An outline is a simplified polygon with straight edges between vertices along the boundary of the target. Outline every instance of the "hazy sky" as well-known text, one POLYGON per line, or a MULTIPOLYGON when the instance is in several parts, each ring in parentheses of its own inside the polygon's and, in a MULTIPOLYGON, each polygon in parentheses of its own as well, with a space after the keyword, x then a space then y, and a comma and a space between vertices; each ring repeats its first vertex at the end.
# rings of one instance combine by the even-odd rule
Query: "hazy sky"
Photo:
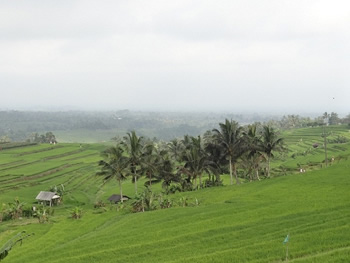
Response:
POLYGON ((235 112, 253 111, 314 112, 335 111, 339 113, 350 113, 350 0, 288 0, 231 0, 225 1, 215 0, 138 1, 130 0, 98 1, 0 0, 0 73, 1 109, 46 108, 109 109, 164 110, 231 111, 235 112))

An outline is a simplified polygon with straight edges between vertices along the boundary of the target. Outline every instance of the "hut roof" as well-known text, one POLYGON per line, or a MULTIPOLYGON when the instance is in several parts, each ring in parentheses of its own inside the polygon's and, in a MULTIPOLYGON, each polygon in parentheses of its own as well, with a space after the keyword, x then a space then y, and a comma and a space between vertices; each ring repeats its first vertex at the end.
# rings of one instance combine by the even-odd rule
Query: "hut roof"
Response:
POLYGON ((60 198, 59 197, 55 192, 39 191, 41 192, 37 195, 36 200, 49 201, 56 198, 60 198))
MULTIPOLYGON (((108 198, 108 199, 110 202, 114 202, 115 203, 120 202, 121 198, 122 197, 118 194, 113 194, 113 195, 108 198)), ((125 195, 123 195, 123 201, 125 201, 131 199, 131 198, 125 195)))

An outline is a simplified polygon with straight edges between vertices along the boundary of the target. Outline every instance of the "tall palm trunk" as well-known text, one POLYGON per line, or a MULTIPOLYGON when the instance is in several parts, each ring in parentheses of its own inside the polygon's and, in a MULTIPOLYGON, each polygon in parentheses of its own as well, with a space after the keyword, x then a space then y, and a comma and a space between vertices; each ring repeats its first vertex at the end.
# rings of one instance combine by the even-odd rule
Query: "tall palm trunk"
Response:
POLYGON ((137 194, 137 178, 138 177, 134 176, 134 184, 135 194, 137 194))
POLYGON ((256 179, 260 181, 259 174, 259 170, 260 169, 256 168, 256 179))
POLYGON ((268 163, 267 168, 267 176, 269 179, 270 175, 270 155, 268 155, 267 160, 267 165, 268 163))
POLYGON ((233 185, 233 180, 232 165, 232 161, 230 156, 229 161, 230 175, 230 184, 233 185))
POLYGON ((120 179, 118 179, 120 191, 121 203, 123 203, 123 195, 122 188, 122 184, 120 179))
POLYGON ((137 179, 136 168, 134 171, 134 180, 135 194, 137 194, 137 179))
POLYGON ((232 164, 233 166, 233 171, 235 176, 236 182, 237 185, 241 183, 240 182, 237 175, 236 165, 234 163, 232 164))

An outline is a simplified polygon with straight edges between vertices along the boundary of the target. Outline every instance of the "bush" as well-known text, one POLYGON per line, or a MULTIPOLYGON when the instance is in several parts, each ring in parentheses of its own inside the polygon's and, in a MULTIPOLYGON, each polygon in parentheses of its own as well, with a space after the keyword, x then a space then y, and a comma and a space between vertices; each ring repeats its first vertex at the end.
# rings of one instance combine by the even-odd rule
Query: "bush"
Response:
POLYGON ((162 194, 160 194, 158 198, 158 202, 161 209, 164 209, 172 207, 173 203, 171 199, 165 198, 164 199, 162 194))
POLYGON ((106 207, 106 205, 102 200, 100 200, 96 202, 95 201, 94 208, 96 208, 106 207))
POLYGON ((26 203, 20 202, 19 198, 15 198, 14 201, 15 202, 10 203, 9 202, 6 210, 6 214, 12 219, 17 219, 21 217, 22 217, 23 212, 23 208, 25 204, 26 203))
POLYGON ((155 210, 156 208, 156 206, 154 202, 155 198, 155 194, 148 188, 146 188, 143 192, 137 195, 136 194, 135 200, 131 203, 133 212, 142 212, 146 211, 155 210))
POLYGON ((71 218, 75 219, 79 219, 81 218, 83 214, 83 210, 81 208, 77 207, 75 207, 71 212, 71 218))
POLYGON ((187 207, 189 205, 188 202, 188 198, 186 197, 181 197, 179 200, 178 205, 183 207, 187 207))
POLYGON ((54 214, 54 210, 50 207, 42 206, 38 208, 35 208, 35 210, 33 214, 34 217, 38 218, 39 222, 40 223, 44 223, 48 222, 50 217, 54 214))
POLYGON ((216 180, 213 178, 212 180, 206 179, 204 182, 204 187, 210 187, 219 186, 223 186, 223 180, 216 180))
POLYGON ((344 136, 342 136, 338 135, 337 138, 330 140, 329 139, 329 143, 345 143, 349 141, 349 139, 348 139, 344 136))
POLYGON ((171 185, 167 192, 167 194, 172 193, 170 194, 174 194, 178 191, 179 192, 181 192, 181 187, 178 185, 171 185))
POLYGON ((28 218, 33 217, 34 213, 33 208, 32 206, 27 206, 23 208, 22 213, 23 217, 27 217, 28 218))

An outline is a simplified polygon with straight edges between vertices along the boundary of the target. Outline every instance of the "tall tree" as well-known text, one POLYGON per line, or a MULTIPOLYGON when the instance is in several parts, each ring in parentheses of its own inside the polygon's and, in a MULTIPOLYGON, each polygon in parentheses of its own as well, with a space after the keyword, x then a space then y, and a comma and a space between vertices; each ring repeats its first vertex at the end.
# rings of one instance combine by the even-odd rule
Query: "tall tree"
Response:
POLYGON ((129 162, 128 158, 124 154, 124 149, 120 146, 111 147, 106 150, 102 153, 104 160, 100 160, 98 164, 100 166, 101 170, 95 174, 103 176, 105 181, 115 178, 118 182, 120 191, 121 201, 122 203, 123 201, 122 181, 127 178, 127 176, 129 173, 129 162))
POLYGON ((180 143, 182 142, 177 139, 172 139, 167 145, 175 161, 179 161, 181 154, 182 148, 183 150, 183 145, 180 143))
POLYGON ((265 158, 262 151, 263 150, 260 146, 262 142, 261 137, 258 132, 258 124, 254 123, 256 124, 248 125, 247 130, 244 134, 247 150, 246 154, 244 155, 245 159, 243 163, 243 165, 247 168, 248 172, 248 174, 250 174, 250 180, 251 180, 255 179, 260 180, 259 175, 260 164, 265 158), (254 170, 255 176, 251 174, 254 170))
POLYGON ((261 141, 259 144, 260 149, 266 154, 267 158, 267 177, 270 177, 270 164, 271 158, 273 158, 274 157, 273 152, 276 151, 282 151, 286 148, 284 148, 284 143, 283 138, 279 137, 277 132, 270 126, 264 124, 263 128, 261 141))
POLYGON ((159 156, 158 169, 158 176, 159 180, 162 180, 162 187, 165 189, 166 193, 169 193, 169 187, 170 187, 172 183, 179 183, 181 182, 181 178, 176 172, 175 174, 174 163, 173 161, 167 152, 163 151, 161 151, 159 156))
POLYGON ((195 187, 197 189, 197 178, 199 178, 199 187, 202 187, 202 176, 204 172, 210 173, 215 172, 215 163, 210 161, 207 154, 204 149, 202 143, 201 137, 199 136, 196 138, 191 136, 190 139, 191 143, 188 144, 188 148, 183 151, 182 158, 183 163, 182 172, 193 179, 191 180, 194 181, 195 187))
POLYGON ((131 131, 133 132, 128 132, 126 136, 123 139, 123 144, 125 145, 129 160, 131 172, 132 172, 132 180, 134 184, 135 188, 135 194, 137 194, 137 181, 142 171, 140 166, 141 164, 141 158, 144 138, 141 136, 137 136, 135 131, 131 131))
POLYGON ((141 171, 148 179, 148 185, 151 189, 152 183, 152 181, 158 182, 158 180, 153 177, 153 179, 152 180, 152 175, 153 175, 157 172, 159 159, 159 154, 155 145, 154 142, 150 141, 143 147, 140 162, 141 167, 142 171, 141 171))
POLYGON ((236 183, 238 184, 240 183, 238 179, 236 168, 236 163, 239 157, 243 154, 245 150, 243 146, 243 141, 242 136, 243 128, 239 126, 239 124, 235 121, 226 119, 224 123, 219 123, 220 129, 212 129, 213 134, 213 138, 222 149, 222 153, 227 159, 229 163, 230 179, 231 186, 233 183, 233 173, 236 179, 236 183))

